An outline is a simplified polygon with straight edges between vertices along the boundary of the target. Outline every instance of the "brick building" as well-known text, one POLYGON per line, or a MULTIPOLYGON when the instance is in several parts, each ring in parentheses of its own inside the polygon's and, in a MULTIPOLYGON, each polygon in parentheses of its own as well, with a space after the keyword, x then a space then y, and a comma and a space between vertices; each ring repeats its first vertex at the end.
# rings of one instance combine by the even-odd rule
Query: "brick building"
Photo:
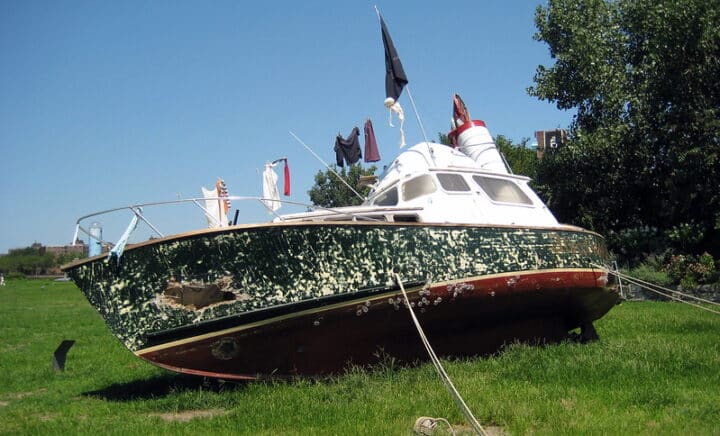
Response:
POLYGON ((546 153, 551 153, 558 148, 563 146, 567 139, 567 131, 563 129, 554 129, 556 130, 538 131, 535 132, 535 137, 537 144, 537 158, 541 160, 546 153))

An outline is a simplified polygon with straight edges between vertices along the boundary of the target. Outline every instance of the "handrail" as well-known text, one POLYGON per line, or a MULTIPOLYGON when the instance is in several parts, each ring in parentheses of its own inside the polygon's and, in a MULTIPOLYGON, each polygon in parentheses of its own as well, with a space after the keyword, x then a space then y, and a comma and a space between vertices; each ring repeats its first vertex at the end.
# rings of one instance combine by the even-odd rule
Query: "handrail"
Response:
MULTIPOLYGON (((77 219, 72 243, 75 245, 80 231, 86 235, 91 236, 89 231, 80 224, 84 221, 90 218, 108 214, 124 210, 129 210, 141 220, 147 224, 158 236, 164 237, 163 233, 143 215, 142 209, 154 206, 159 206, 177 204, 193 204, 202 210, 205 215, 210 217, 218 224, 220 224, 219 220, 210 213, 206 208, 202 206, 201 201, 210 200, 253 201, 258 201, 271 213, 280 221, 287 219, 268 208, 266 201, 277 201, 283 204, 306 207, 315 210, 322 210, 337 215, 346 215, 352 217, 363 214, 367 214, 367 211, 359 211, 355 212, 347 210, 341 210, 287 200, 248 196, 227 196, 225 197, 189 198, 143 203, 107 209, 84 215, 77 219)), ((114 243, 100 238, 99 242, 112 246, 114 243)), ((367 220, 373 220, 368 217, 363 218, 367 220)))
MULTIPOLYGON (((210 200, 248 201, 253 200, 262 202, 267 201, 276 201, 285 204, 307 207, 314 209, 322 210, 341 215, 349 213, 346 211, 341 211, 336 208, 331 208, 305 203, 286 200, 281 200, 261 197, 243 196, 229 196, 225 197, 212 197, 192 198, 173 200, 135 204, 103 210, 82 216, 76 220, 76 224, 88 218, 122 210, 136 208, 142 208, 152 206, 187 203, 210 200)), ((276 216, 282 218, 281 214, 276 216)))

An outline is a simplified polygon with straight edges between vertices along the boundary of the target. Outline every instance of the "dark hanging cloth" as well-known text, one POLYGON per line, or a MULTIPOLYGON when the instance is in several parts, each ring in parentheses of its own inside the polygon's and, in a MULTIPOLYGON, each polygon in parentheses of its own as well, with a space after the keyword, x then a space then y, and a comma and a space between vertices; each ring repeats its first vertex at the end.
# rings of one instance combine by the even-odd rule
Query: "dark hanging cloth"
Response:
POLYGON ((385 54, 386 72, 386 97, 392 98, 397 101, 404 87, 409 82, 406 76, 399 57, 384 21, 380 15, 381 31, 385 54))
POLYGON ((365 162, 376 162, 381 160, 376 140, 372 123, 370 119, 367 119, 364 126, 365 144, 365 162))
POLYGON ((359 161, 362 156, 359 141, 359 136, 360 132, 358 127, 354 127, 348 138, 344 138, 337 134, 334 150, 336 153, 336 162, 338 166, 343 167, 344 165, 344 160, 349 166, 359 161))

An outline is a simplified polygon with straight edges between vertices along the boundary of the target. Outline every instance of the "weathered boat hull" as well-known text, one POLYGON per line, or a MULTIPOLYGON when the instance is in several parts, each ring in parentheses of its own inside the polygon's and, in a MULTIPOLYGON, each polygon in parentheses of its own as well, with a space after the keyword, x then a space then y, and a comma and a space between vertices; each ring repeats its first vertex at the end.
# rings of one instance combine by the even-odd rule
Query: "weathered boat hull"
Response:
POLYGON ((609 262, 602 237, 579 229, 494 227, 381 223, 299 223, 240 227, 181 235, 128 248, 117 266, 114 260, 99 258, 68 266, 66 270, 126 346, 139 357, 174 371, 231 379, 253 378, 264 375, 308 375, 337 373, 351 364, 372 364, 387 356, 409 363, 427 358, 393 277, 397 272, 437 354, 445 356, 468 356, 492 353, 511 341, 555 341, 566 337, 568 331, 601 317, 618 301, 617 293, 607 285, 607 276, 591 266, 609 262))

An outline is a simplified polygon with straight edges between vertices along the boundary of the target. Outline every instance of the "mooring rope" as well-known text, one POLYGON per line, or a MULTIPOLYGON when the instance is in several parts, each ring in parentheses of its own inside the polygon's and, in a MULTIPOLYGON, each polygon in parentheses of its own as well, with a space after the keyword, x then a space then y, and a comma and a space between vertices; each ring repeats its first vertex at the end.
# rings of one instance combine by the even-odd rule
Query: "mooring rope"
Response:
POLYGON ((476 433, 484 436, 486 433, 483 428, 474 416, 462 398, 444 369, 439 359, 435 353, 426 336, 412 307, 399 275, 395 272, 395 277, 404 298, 405 304, 408 309, 423 344, 434 366, 447 390, 448 390, 456 404, 464 415, 466 419, 476 432, 476 433))
POLYGON ((605 271, 642 288, 666 297, 679 302, 683 303, 720 315, 720 311, 714 310, 706 307, 699 304, 687 301, 677 296, 678 295, 698 301, 703 303, 720 306, 720 303, 705 299, 655 284, 609 269, 608 268, 597 264, 591 263, 591 266, 601 269, 605 271), (664 293, 658 289, 665 291, 664 293))

